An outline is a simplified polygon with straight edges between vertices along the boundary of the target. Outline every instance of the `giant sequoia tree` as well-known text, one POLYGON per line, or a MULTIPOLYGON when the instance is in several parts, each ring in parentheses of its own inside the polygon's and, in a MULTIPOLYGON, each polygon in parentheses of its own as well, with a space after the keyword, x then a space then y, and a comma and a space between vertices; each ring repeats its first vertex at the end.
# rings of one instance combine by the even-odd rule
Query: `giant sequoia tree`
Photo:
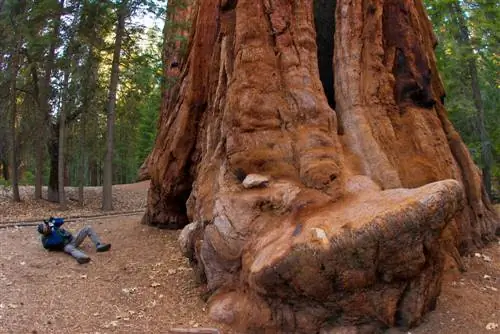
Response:
POLYGON ((176 84, 163 107, 156 144, 148 161, 151 180, 145 223, 178 229, 191 222, 181 233, 181 246, 210 292, 210 315, 219 320, 252 328, 311 333, 321 329, 355 326, 370 332, 383 327, 416 325, 435 305, 446 259, 460 265, 460 254, 484 245, 498 233, 499 223, 484 191, 479 171, 449 120, 443 104, 445 92, 437 72, 433 50, 436 42, 421 0, 339 0, 335 1, 235 0, 208 0, 187 2, 193 14, 188 50, 176 84))

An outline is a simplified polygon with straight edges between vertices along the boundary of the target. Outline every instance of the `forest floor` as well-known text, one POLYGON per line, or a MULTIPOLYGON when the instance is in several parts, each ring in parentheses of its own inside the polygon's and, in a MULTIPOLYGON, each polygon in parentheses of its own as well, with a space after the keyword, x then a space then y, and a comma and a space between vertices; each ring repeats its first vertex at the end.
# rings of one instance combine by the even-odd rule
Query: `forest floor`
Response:
MULTIPOLYGON (((66 254, 42 250, 35 226, 0 228, 0 333, 166 333, 168 328, 177 327, 185 328, 204 327, 219 328, 225 334, 231 332, 209 319, 206 310, 206 305, 199 297, 199 290, 187 261, 179 252, 177 244, 178 231, 162 230, 140 224, 141 213, 124 216, 73 219, 66 224, 71 231, 86 225, 92 225, 104 241, 112 243, 111 252, 97 254, 87 241, 83 248, 93 259, 88 265, 79 265, 66 254)), ((436 311, 430 313, 419 327, 402 332, 415 334, 432 333, 455 334, 500 333, 500 314, 500 242, 495 242, 479 252, 463 259, 468 269, 464 274, 446 273, 436 311)), ((0 189, 0 222, 27 221, 52 215, 70 217, 100 215, 100 188, 86 188, 87 205, 83 208, 70 201, 70 210, 60 212, 55 204, 51 206, 46 202, 29 200, 33 188, 22 188, 24 203, 14 204, 4 199, 0 189)), ((114 186, 115 211, 133 211, 143 209, 145 205, 148 182, 114 186)))

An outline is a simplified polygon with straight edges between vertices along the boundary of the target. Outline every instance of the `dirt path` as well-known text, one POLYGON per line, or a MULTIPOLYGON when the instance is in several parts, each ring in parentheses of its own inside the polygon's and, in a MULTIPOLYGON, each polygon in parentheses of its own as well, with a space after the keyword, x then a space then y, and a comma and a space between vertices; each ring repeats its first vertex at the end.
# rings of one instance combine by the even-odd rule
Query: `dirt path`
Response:
MULTIPOLYGON (((88 265, 79 265, 70 257, 62 253, 47 252, 41 247, 36 227, 10 228, 0 229, 0 333, 93 333, 167 333, 170 327, 218 327, 225 334, 229 333, 227 329, 209 320, 191 270, 186 259, 181 256, 177 243, 178 231, 161 230, 139 224, 141 214, 133 216, 113 217, 96 220, 79 220, 67 224, 69 229, 76 230, 87 224, 93 226, 103 239, 113 245, 110 252, 96 254, 88 241, 83 248, 93 259, 88 265)), ((419 327, 406 331, 391 331, 391 333, 434 334, 463 334, 500 333, 500 327, 487 330, 486 325, 500 324, 500 243, 494 242, 479 254, 463 259, 469 269, 465 274, 447 273, 436 311, 430 313, 419 327)), ((119 186, 117 193, 120 200, 118 207, 128 209, 141 207, 147 190, 147 183, 119 186)), ((5 218, 14 221, 18 212, 32 211, 21 216, 21 220, 32 216, 47 217, 50 209, 38 210, 37 206, 45 203, 27 201, 21 204, 0 203, 5 218), (16 210, 10 210, 14 205, 16 210)), ((95 196, 88 195, 89 203, 95 203, 87 211, 92 214, 99 213, 99 195, 97 190, 95 196)))
MULTIPOLYGON (((112 243, 112 250, 107 253, 95 253, 89 242, 85 243, 84 249, 93 259, 88 265, 80 265, 65 253, 47 252, 42 248, 35 227, 0 229, 0 333, 148 333, 164 333, 170 327, 215 326, 213 322, 209 321, 204 310, 204 303, 200 300, 192 272, 185 258, 181 256, 177 248, 178 232, 162 230, 138 224, 141 216, 134 216, 97 221, 91 224, 105 241, 112 243)), ((72 231, 82 227, 84 222, 68 223, 72 231)))

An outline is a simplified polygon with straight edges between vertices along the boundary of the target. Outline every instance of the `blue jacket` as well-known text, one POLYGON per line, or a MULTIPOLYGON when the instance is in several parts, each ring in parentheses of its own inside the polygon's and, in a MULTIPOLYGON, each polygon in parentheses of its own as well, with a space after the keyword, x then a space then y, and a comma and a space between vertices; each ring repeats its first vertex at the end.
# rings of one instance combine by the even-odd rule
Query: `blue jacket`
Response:
POLYGON ((63 250, 65 245, 66 245, 72 241, 73 237, 71 233, 60 227, 64 224, 64 220, 61 218, 52 218, 44 224, 48 224, 49 228, 49 232, 42 236, 42 243, 43 247, 49 250, 63 250))

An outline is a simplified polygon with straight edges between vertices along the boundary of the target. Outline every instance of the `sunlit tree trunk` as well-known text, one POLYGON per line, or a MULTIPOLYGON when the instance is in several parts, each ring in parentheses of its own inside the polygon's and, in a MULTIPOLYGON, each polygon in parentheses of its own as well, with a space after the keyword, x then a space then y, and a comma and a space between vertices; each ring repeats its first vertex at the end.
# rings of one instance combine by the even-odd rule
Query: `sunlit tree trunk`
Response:
MULTIPOLYGON (((67 209, 64 187, 65 185, 65 156, 64 152, 65 148, 65 137, 66 121, 66 117, 69 101, 68 94, 68 90, 70 71, 71 68, 69 59, 66 59, 68 63, 65 70, 63 82, 63 86, 62 99, 60 109, 59 121, 58 164, 58 186, 59 200, 60 208, 63 210, 67 209)), ((67 57, 71 58, 71 55, 67 55, 67 57)))
POLYGON ((41 198, 41 190, 45 156, 45 152, 44 145, 47 145, 49 156, 49 165, 50 167, 48 189, 48 200, 54 202, 59 202, 58 185, 58 142, 59 130, 57 126, 50 124, 50 114, 52 110, 50 103, 50 98, 52 91, 52 86, 51 82, 56 56, 56 50, 59 44, 59 34, 61 23, 61 18, 64 6, 64 0, 60 0, 58 14, 53 23, 51 35, 51 40, 46 60, 44 66, 44 75, 40 83, 40 102, 39 104, 41 112, 40 119, 40 130, 41 138, 37 141, 36 150, 35 193, 35 198, 41 198))
POLYGON ((314 333, 321 329, 347 331, 351 325, 372 333, 392 326, 409 327, 418 325, 425 313, 434 308, 439 294, 445 261, 461 265, 460 253, 471 251, 494 239, 500 222, 484 193, 481 178, 466 147, 448 119, 441 100, 444 95, 433 52, 436 42, 421 0, 325 1, 227 1, 209 0, 190 3, 194 12, 188 50, 178 76, 178 82, 162 106, 157 139, 149 160, 148 170, 151 180, 144 222, 166 228, 185 227, 180 236, 181 248, 210 294, 210 315, 218 320, 258 331, 314 333))
POLYGON ((119 76, 120 55, 123 36, 125 29, 125 20, 128 13, 128 2, 124 0, 120 4, 118 11, 118 18, 116 28, 115 40, 110 82, 107 109, 107 128, 106 151, 103 174, 103 193, 102 206, 103 210, 113 210, 112 199, 113 163, 113 151, 114 147, 113 140, 115 117, 116 98, 119 76))
MULTIPOLYGON (((9 73, 9 92, 10 138, 10 153, 11 175, 11 182, 13 195, 12 197, 13 201, 21 202, 18 183, 19 181, 18 158, 17 125, 17 82, 18 70, 20 62, 20 56, 22 44, 22 41, 19 30, 14 25, 14 35, 12 39, 14 43, 10 57, 8 69, 9 73)), ((13 24, 19 20, 19 16, 23 12, 26 2, 23 0, 15 4, 14 4, 10 14, 13 24)))

